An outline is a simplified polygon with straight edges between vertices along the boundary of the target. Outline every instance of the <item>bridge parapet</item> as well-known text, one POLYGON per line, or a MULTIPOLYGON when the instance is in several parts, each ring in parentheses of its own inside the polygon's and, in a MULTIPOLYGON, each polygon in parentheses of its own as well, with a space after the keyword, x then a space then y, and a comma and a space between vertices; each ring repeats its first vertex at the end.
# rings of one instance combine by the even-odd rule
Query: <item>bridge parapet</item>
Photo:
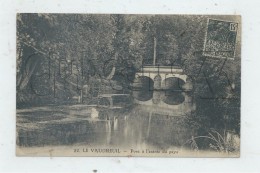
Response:
POLYGON ((178 68, 171 66, 144 66, 141 70, 141 71, 136 73, 135 77, 137 78, 143 76, 151 78, 153 80, 154 80, 156 76, 160 75, 162 82, 166 79, 169 78, 173 77, 178 78, 184 81, 185 83, 187 80, 187 74, 186 76, 183 72, 183 69, 178 68))
POLYGON ((150 72, 165 73, 183 73, 183 69, 180 68, 175 66, 143 66, 141 69, 141 73, 142 71, 146 72, 150 72))

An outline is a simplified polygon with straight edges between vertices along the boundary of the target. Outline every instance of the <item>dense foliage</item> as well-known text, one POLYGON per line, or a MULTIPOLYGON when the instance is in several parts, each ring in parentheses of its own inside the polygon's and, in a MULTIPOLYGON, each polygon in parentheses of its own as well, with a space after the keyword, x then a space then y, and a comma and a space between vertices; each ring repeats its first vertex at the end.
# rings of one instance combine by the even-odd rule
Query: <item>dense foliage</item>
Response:
MULTIPOLYGON (((216 122, 221 123, 229 119, 235 126, 239 128, 240 96, 240 49, 236 50, 235 60, 217 59, 202 56, 204 40, 208 16, 185 16, 149 15, 121 15, 113 14, 109 15, 81 14, 17 14, 17 106, 56 104, 70 104, 74 102, 75 96, 92 97, 97 92, 96 87, 103 86, 102 91, 111 89, 115 92, 129 92, 129 87, 136 71, 140 70, 142 65, 153 64, 154 42, 155 37, 157 42, 156 54, 157 58, 156 65, 179 65, 189 77, 193 85, 193 100, 197 107, 196 118, 203 122, 210 117, 210 126, 216 122), (111 80, 111 73, 114 78, 111 80)), ((236 45, 240 47, 240 39, 236 45)))

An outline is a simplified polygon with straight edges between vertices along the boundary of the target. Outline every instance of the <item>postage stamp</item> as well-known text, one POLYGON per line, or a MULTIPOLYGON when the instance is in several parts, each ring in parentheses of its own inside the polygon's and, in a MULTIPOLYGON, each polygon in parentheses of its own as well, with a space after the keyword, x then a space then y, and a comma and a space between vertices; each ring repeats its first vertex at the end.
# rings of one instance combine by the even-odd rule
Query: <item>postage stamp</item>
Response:
POLYGON ((236 46, 236 40, 238 27, 238 23, 236 22, 227 21, 212 19, 208 19, 206 36, 205 38, 203 54, 205 56, 220 58, 234 59, 236 46))
POLYGON ((23 13, 17 15, 17 41, 16 108, 16 156, 121 156, 128 157, 132 156, 155 157, 239 157, 240 151, 240 104, 241 72, 240 35, 238 31, 240 20, 238 16, 212 15, 186 15, 100 14, 32 14, 23 13), (206 58, 205 56, 214 57, 220 58, 206 58))

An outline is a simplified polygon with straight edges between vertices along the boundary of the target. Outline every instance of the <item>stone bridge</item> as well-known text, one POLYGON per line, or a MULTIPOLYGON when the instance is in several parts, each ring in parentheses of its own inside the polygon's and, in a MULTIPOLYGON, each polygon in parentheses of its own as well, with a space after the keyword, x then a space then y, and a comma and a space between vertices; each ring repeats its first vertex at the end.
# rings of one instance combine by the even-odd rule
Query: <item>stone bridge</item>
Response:
POLYGON ((145 109, 149 110, 154 113, 159 114, 165 114, 173 116, 187 115, 194 109, 194 105, 192 103, 192 99, 189 94, 192 89, 192 85, 188 78, 184 73, 182 69, 177 67, 171 66, 144 66, 140 72, 135 73, 135 82, 132 86, 137 90, 134 92, 135 102, 145 109))
POLYGON ((162 83, 165 79, 172 77, 178 78, 186 82, 187 78, 187 75, 183 74, 183 70, 179 68, 172 66, 144 66, 141 70, 141 71, 136 73, 135 77, 137 78, 141 76, 145 76, 151 78, 152 80, 156 79, 154 78, 159 75, 160 76, 162 80, 161 79, 162 83))

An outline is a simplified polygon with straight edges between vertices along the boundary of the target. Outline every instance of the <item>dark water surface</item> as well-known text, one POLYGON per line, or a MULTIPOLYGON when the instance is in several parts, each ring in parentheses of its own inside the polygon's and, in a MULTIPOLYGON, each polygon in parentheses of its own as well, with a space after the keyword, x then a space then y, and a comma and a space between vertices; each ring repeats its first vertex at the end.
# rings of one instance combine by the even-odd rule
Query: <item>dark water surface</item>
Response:
POLYGON ((54 146, 85 145, 123 147, 127 148, 145 145, 154 146, 155 148, 166 149, 170 147, 184 147, 192 150, 209 149, 218 150, 222 147, 224 148, 232 144, 232 147, 229 146, 228 150, 235 150, 234 142, 240 141, 238 135, 231 129, 219 129, 214 132, 209 133, 208 129, 201 128, 196 121, 192 120, 189 116, 171 116, 162 114, 154 113, 147 108, 143 108, 136 106, 123 111, 120 109, 109 109, 93 107, 88 107, 81 104, 76 106, 58 106, 40 107, 29 109, 17 110, 17 145, 25 147, 40 146, 54 146), (213 135, 213 139, 207 138, 211 135, 213 135))

